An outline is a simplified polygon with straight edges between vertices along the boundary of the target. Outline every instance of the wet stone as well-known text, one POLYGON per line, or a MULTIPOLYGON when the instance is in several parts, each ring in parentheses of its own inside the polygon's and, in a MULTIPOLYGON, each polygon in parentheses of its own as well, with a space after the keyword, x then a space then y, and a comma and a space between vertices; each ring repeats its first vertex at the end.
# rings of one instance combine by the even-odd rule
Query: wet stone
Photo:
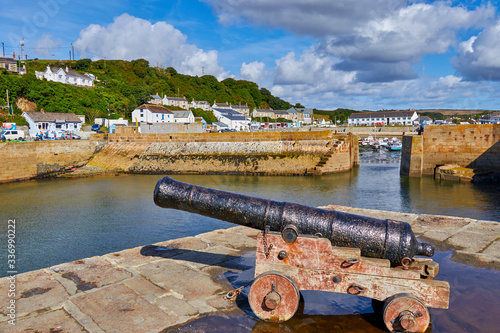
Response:
MULTIPOLYGON (((68 294, 62 285, 57 281, 48 273, 42 270, 16 275, 16 294, 14 299, 16 300, 16 313, 19 318, 32 312, 60 307, 61 303, 68 297, 68 294)), ((6 276, 0 280, 0 295, 6 299, 10 284, 6 276)), ((5 314, 3 306, 0 313, 5 314)), ((7 320, 8 317, 2 317, 2 320, 7 320)))
POLYGON ((100 289, 94 292, 82 294, 76 297, 71 300, 83 313, 89 315, 98 326, 106 332, 134 333, 137 332, 157 332, 166 327, 174 323, 175 319, 169 316, 158 307, 150 303, 141 297, 135 292, 126 286, 119 284, 100 289))
POLYGON ((57 310, 26 318, 18 318, 15 326, 7 323, 8 322, 0 323, 0 332, 4 333, 23 332, 52 333, 70 333, 87 332, 81 325, 72 318, 63 310, 57 310))
POLYGON ((123 269, 115 267, 108 261, 101 257, 94 257, 80 260, 55 266, 51 268, 55 273, 59 274, 62 278, 71 282, 75 285, 77 292, 85 291, 119 282, 132 276, 131 273, 123 269))

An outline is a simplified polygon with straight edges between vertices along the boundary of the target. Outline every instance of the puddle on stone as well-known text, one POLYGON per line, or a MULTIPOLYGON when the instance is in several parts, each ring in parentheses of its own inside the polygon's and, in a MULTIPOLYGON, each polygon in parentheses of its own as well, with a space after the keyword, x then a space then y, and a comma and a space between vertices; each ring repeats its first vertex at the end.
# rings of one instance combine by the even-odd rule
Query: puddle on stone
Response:
MULTIPOLYGON (((304 301, 300 303, 299 309, 294 317, 285 323, 277 324, 263 322, 254 316, 248 304, 247 298, 249 287, 237 299, 237 304, 242 313, 236 314, 219 314, 198 319, 178 327, 169 329, 165 331, 182 333, 193 332, 226 332, 239 333, 296 332, 307 333, 330 332, 359 332, 376 333, 387 332, 382 321, 381 315, 374 313, 371 299, 359 296, 313 291, 301 291, 304 301)), ((443 280, 449 282, 451 290, 450 305, 448 310, 429 308, 432 323, 426 333, 457 332, 497 332, 497 317, 500 306, 500 271, 484 268, 477 268, 453 262, 451 258, 452 252, 437 252, 432 259, 440 264, 440 271, 435 280, 443 280)), ((234 274, 234 276, 228 278, 235 287, 239 287, 252 276, 253 269, 234 274)), ((249 256, 241 258, 243 262, 247 263, 253 259, 249 256)))

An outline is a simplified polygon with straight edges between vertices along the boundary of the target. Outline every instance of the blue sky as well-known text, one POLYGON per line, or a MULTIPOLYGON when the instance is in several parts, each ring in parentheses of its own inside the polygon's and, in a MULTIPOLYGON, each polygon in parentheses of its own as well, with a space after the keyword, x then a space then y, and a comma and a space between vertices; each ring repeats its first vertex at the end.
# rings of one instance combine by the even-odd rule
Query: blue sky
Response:
POLYGON ((192 75, 210 74, 221 80, 228 77, 253 81, 289 102, 320 109, 350 108, 359 110, 448 108, 500 110, 500 36, 499 3, 495 1, 472 0, 468 1, 332 0, 132 0, 112 1, 28 0, 22 1, 0 0, 0 40, 4 43, 6 55, 21 54, 19 42, 23 36, 27 58, 68 59, 72 43, 75 48, 75 59, 147 59, 151 66, 172 67, 182 73, 192 75))

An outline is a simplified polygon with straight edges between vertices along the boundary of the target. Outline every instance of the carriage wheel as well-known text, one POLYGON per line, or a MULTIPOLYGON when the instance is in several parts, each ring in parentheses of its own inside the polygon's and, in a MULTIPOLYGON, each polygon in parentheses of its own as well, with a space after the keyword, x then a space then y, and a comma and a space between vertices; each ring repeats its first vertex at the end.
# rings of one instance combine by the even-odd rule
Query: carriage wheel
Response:
POLYGON ((255 315, 260 319, 275 322, 279 322, 286 321, 293 317, 299 306, 300 294, 297 286, 292 279, 278 272, 270 271, 259 275, 254 281, 250 289, 248 298, 250 306, 255 315))
POLYGON ((383 316, 384 322, 389 331, 402 332, 425 332, 430 323, 430 315, 424 303, 418 298, 410 294, 402 293, 390 297, 385 301, 383 309, 383 316))

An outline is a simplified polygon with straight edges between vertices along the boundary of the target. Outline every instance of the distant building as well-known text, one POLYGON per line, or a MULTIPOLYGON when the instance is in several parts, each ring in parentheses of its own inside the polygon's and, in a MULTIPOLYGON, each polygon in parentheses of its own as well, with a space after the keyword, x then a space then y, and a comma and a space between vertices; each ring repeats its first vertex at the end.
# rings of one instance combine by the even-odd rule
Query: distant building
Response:
POLYGON ((247 104, 243 105, 231 105, 231 108, 236 111, 238 112, 244 116, 250 116, 250 109, 247 104))
POLYGON ((414 125, 418 118, 417 112, 413 110, 414 111, 383 111, 364 113, 353 113, 348 119, 348 126, 375 126, 398 125, 403 125, 410 126, 414 125))
POLYGON ((189 104, 186 98, 184 97, 181 98, 177 97, 169 97, 165 95, 162 100, 162 104, 164 105, 171 106, 176 106, 184 109, 188 109, 189 108, 189 104))
POLYGON ((481 124, 496 124, 500 123, 500 112, 494 112, 485 116, 484 116, 479 120, 481 124))
POLYGON ((226 102, 227 103, 217 103, 215 100, 213 106, 212 104, 212 109, 230 109, 231 107, 231 105, 230 104, 226 102))
POLYGON ((274 115, 274 113, 272 109, 254 109, 252 113, 252 117, 255 118, 268 118, 273 119, 274 115))
POLYGON ((211 108, 209 103, 206 101, 197 101, 193 99, 190 105, 191 108, 198 108, 203 110, 204 111, 210 111, 211 108))
POLYGON ((162 106, 149 104, 143 104, 132 111, 132 122, 147 123, 151 124, 154 123, 175 123, 174 117, 174 113, 168 109, 162 106))
POLYGON ((18 73, 18 69, 17 62, 16 60, 12 58, 0 57, 0 68, 4 68, 9 72, 14 73, 18 73))
POLYGON ((156 92, 156 95, 150 95, 150 99, 148 100, 148 104, 162 105, 162 98, 156 92))
POLYGON ((53 137, 55 132, 57 137, 60 137, 63 132, 68 131, 74 132, 81 130, 82 121, 78 116, 73 113, 40 112, 32 111, 26 111, 21 115, 25 118, 29 125, 29 134, 32 138, 41 132, 44 134, 48 132, 49 137, 53 137))
POLYGON ((35 74, 38 79, 45 79, 49 81, 52 81, 67 84, 86 87, 93 87, 94 85, 95 76, 88 73, 80 74, 67 67, 67 65, 65 69, 57 67, 53 67, 47 66, 46 71, 42 72, 35 71, 35 74))
POLYGON ((191 110, 173 110, 171 111, 174 115, 174 122, 179 123, 193 123, 195 122, 195 118, 191 110))

